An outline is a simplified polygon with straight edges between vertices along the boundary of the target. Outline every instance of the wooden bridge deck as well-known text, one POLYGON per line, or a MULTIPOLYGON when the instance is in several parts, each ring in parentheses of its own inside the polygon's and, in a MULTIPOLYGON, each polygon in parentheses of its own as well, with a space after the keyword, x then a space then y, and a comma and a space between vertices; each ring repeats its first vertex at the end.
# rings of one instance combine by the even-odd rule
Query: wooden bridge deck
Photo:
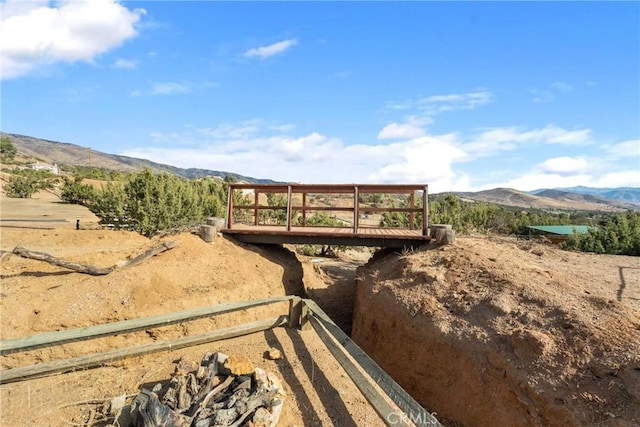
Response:
POLYGON ((229 183, 226 226, 221 232, 247 243, 267 243, 318 244, 356 246, 399 247, 419 246, 430 241, 428 234, 428 187, 423 185, 296 184, 245 184, 229 183), (368 215, 381 217, 385 213, 403 216, 407 224, 414 224, 414 228, 385 228, 372 225, 368 215), (319 213, 335 222, 340 222, 348 226, 325 226, 313 225, 314 216, 319 213), (383 203, 383 196, 399 201, 399 196, 405 198, 406 203, 404 207, 395 206, 396 202, 383 203), (275 220, 282 225, 265 225, 275 220), (374 203, 372 196, 379 196, 374 203))
POLYGON ((253 226, 242 224, 234 224, 232 229, 222 229, 222 233, 233 237, 237 240, 247 243, 280 244, 284 243, 297 244, 317 244, 334 245, 402 248, 419 246, 430 241, 430 237, 422 234, 422 230, 414 230, 395 228, 360 228, 356 234, 352 228, 320 227, 292 227, 288 232, 285 226, 253 226))

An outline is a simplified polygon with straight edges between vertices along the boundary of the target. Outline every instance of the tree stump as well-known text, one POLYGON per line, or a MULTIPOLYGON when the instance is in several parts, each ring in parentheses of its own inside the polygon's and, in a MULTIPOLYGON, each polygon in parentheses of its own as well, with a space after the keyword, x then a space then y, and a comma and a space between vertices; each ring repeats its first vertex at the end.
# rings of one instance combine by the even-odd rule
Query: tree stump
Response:
POLYGON ((203 225, 200 229, 200 236, 204 241, 210 243, 211 241, 212 243, 215 238, 217 232, 215 227, 211 225, 203 225))
POLYGON ((207 218, 206 223, 208 225, 214 226, 216 230, 216 231, 220 231, 221 229, 225 228, 226 224, 226 222, 224 218, 214 217, 209 217, 211 218, 207 218))
POLYGON ((453 244, 455 239, 455 232, 450 224, 432 224, 430 227, 430 236, 435 243, 442 244, 453 244))

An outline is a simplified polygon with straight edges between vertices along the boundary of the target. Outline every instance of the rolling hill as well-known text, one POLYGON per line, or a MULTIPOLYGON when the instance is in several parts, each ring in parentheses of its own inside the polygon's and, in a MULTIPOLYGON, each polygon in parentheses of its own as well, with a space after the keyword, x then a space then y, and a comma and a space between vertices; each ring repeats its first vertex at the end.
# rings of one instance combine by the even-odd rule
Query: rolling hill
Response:
MULTIPOLYGON (((609 199, 628 202, 640 206, 640 187, 599 188, 580 186, 575 187, 561 188, 554 189, 564 192, 598 196, 609 199)), ((531 192, 531 194, 539 194, 549 189, 540 189, 531 192)))
POLYGON ((22 156, 33 158, 47 163, 72 166, 89 166, 124 171, 134 171, 149 168, 158 171, 167 171, 188 178, 198 178, 208 176, 213 176, 223 178, 229 175, 240 181, 251 183, 274 183, 275 181, 268 179, 261 179, 240 175, 232 172, 191 168, 187 169, 156 163, 148 160, 119 155, 109 154, 83 147, 74 144, 52 141, 16 134, 0 133, 0 136, 7 137, 16 147, 22 156))
POLYGON ((464 199, 478 201, 528 209, 567 210, 606 211, 617 211, 629 209, 640 209, 640 206, 623 201, 609 199, 594 195, 573 193, 556 190, 546 190, 536 194, 529 193, 507 188, 498 188, 477 192, 460 192, 455 194, 464 199))
MULTIPOLYGON (((240 181, 257 184, 277 183, 270 179, 248 177, 231 172, 193 168, 185 169, 132 157, 104 153, 73 144, 46 140, 27 136, 0 132, 0 136, 7 137, 17 148, 21 155, 49 163, 73 166, 90 166, 123 171, 133 171, 149 168, 158 171, 167 171, 186 178, 197 178, 207 176, 213 176, 223 178, 229 175, 240 181)), ((640 188, 599 189, 586 187, 576 187, 572 189, 542 189, 529 193, 507 188, 499 188, 477 192, 459 192, 455 194, 464 199, 493 203, 512 207, 557 210, 615 211, 630 209, 640 209, 640 188)))

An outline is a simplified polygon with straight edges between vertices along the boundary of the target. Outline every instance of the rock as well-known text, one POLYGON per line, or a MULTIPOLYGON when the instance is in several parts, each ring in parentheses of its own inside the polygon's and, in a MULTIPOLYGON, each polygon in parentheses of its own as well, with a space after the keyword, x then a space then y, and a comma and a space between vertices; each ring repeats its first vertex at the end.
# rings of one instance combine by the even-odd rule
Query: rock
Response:
POLYGON ((114 416, 115 416, 120 413, 120 412, 123 408, 125 405, 126 399, 126 395, 123 394, 123 395, 113 398, 110 400, 109 409, 109 415, 114 416))
POLYGON ((280 350, 276 348, 273 347, 269 349, 267 353, 267 358, 270 360, 278 360, 282 359, 282 355, 280 350))
POLYGON ((240 355, 230 355, 224 363, 224 368, 234 375, 246 375, 255 373, 255 368, 251 361, 247 357, 240 355))

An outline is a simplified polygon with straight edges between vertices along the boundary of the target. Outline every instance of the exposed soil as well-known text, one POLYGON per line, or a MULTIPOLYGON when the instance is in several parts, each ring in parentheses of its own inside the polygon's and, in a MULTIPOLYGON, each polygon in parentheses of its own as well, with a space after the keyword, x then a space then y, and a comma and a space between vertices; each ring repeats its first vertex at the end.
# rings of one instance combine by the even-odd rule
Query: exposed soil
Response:
MULTIPOLYGON (((100 230, 87 211, 76 206, 61 204, 47 194, 41 194, 31 200, 2 199, 2 220, 22 218, 26 221, 2 221, 0 243, 2 252, 0 303, 0 337, 4 339, 172 312, 230 301, 242 301, 289 294, 304 294, 302 266, 292 252, 281 247, 261 247, 238 244, 219 236, 211 244, 188 232, 157 239, 148 239, 132 232, 100 230), (129 269, 117 270, 105 276, 90 276, 38 261, 21 258, 8 252, 18 245, 79 263, 107 267, 167 240, 177 241, 176 247, 129 269), (82 214, 81 230, 75 230, 75 219, 82 214)), ((85 402, 138 393, 142 386, 169 379, 177 360, 185 354, 198 361, 207 350, 244 354, 255 364, 280 376, 287 395, 281 418, 281 425, 383 425, 378 416, 313 331, 300 331, 277 327, 265 332, 177 351, 165 352, 107 364, 101 368, 8 384, 0 386, 0 426, 87 424, 90 418, 98 425, 105 424, 98 415, 99 405, 85 402), (280 348, 284 356, 281 360, 269 361, 263 356, 270 347, 280 348)), ((0 367, 4 369, 170 339, 286 314, 289 303, 281 303, 191 322, 122 335, 34 350, 0 357, 0 367)))
MULTIPOLYGON (((81 207, 59 203, 54 195, 42 193, 32 200, 1 199, 0 248, 3 252, 0 274, 0 338, 7 339, 64 329, 172 312, 224 302, 306 292, 347 332, 353 315, 353 338, 428 409, 449 425, 639 425, 640 421, 640 264, 639 258, 569 253, 551 246, 509 239, 459 237, 455 245, 408 253, 378 253, 362 269, 371 252, 348 251, 336 259, 295 256, 289 248, 240 245, 219 236, 210 245, 189 232, 150 240, 132 232, 98 230, 95 217, 81 207), (6 253, 18 245, 80 263, 107 267, 167 240, 175 240, 178 246, 134 267, 96 278, 6 253), (80 230, 75 229, 76 219, 80 219, 80 230)), ((168 379, 178 358, 186 355, 197 361, 206 350, 245 354, 255 365, 280 375, 287 395, 281 418, 281 425, 381 425, 379 418, 314 333, 280 328, 198 347, 108 363, 104 367, 0 386, 0 425, 87 425, 90 419, 102 426, 95 401, 138 392, 140 387, 168 379), (264 354, 271 347, 279 348, 285 357, 269 361, 264 354)), ((179 337, 284 314, 289 305, 282 303, 177 325, 0 357, 2 369, 179 337)))
POLYGON ((636 257, 598 255, 566 252, 551 246, 512 239, 480 238, 458 238, 454 245, 403 254, 391 253, 379 254, 359 271, 353 329, 353 339, 405 388, 429 410, 437 412, 439 419, 455 425, 602 425, 631 426, 640 424, 640 260, 636 257))

